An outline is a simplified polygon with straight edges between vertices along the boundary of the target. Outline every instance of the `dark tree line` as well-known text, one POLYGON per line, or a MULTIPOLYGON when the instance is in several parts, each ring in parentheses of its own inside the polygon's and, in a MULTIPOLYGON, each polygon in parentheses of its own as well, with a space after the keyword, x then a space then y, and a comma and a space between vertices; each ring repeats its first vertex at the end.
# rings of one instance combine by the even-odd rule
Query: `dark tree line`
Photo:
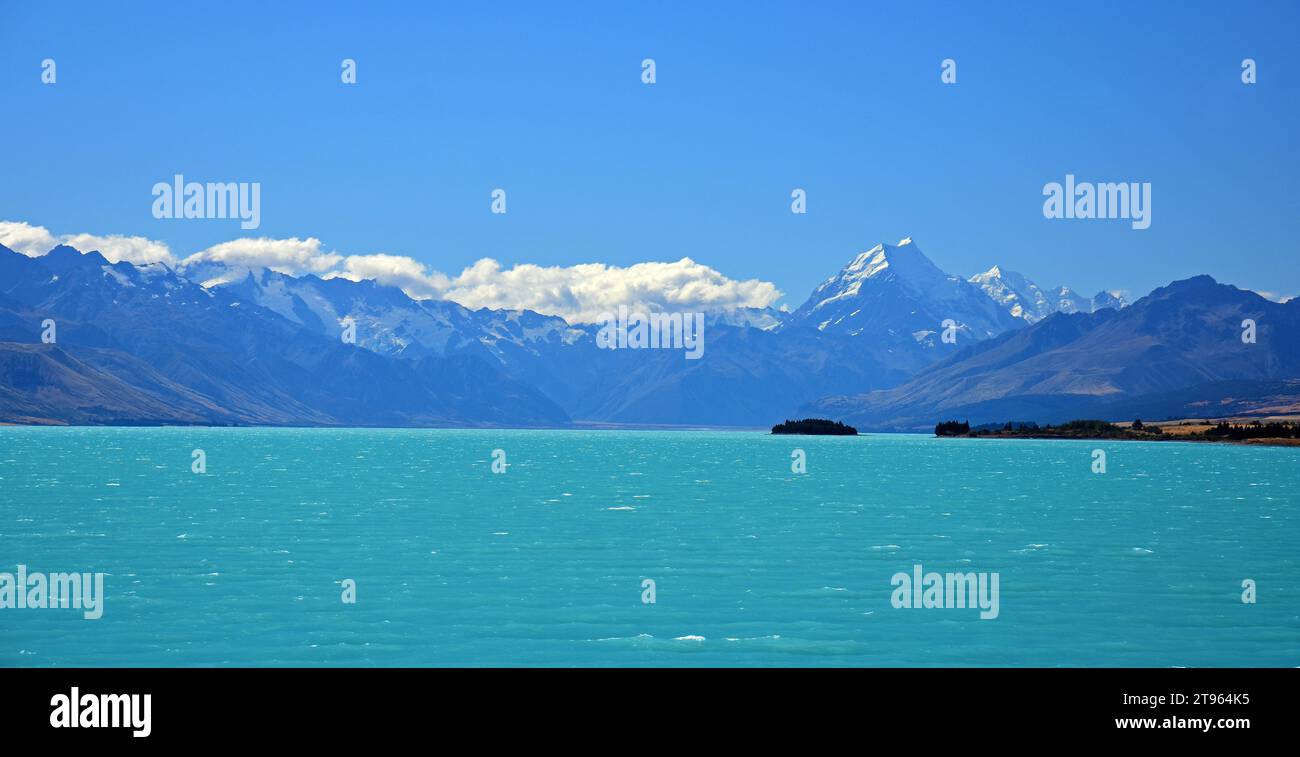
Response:
POLYGON ((970 425, 968 421, 959 422, 955 421, 947 421, 936 424, 935 431, 935 436, 962 436, 970 434, 970 425))
POLYGON ((1280 422, 1261 423, 1257 421, 1252 423, 1243 425, 1233 425, 1226 422, 1221 422, 1205 432, 1205 436, 1235 440, 1274 438, 1300 438, 1300 424, 1280 422))
POLYGON ((1142 424, 1140 419, 1135 421, 1131 429, 1122 428, 1104 420, 1078 419, 1057 425, 1047 424, 1040 427, 1036 422, 1022 421, 1010 421, 1002 424, 992 423, 971 427, 968 421, 944 421, 935 425, 935 436, 1007 436, 1081 438, 1142 438, 1146 435, 1160 435, 1161 428, 1142 424))

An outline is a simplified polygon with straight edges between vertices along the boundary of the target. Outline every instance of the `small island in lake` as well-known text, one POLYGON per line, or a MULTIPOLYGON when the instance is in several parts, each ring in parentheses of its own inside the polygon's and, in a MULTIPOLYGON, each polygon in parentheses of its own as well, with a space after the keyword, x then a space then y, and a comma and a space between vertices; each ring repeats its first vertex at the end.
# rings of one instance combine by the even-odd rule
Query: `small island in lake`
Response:
POLYGON ((856 428, 846 425, 841 422, 822 419, 805 419, 801 420, 788 420, 772 427, 771 434, 829 435, 840 436, 855 436, 859 434, 856 428))

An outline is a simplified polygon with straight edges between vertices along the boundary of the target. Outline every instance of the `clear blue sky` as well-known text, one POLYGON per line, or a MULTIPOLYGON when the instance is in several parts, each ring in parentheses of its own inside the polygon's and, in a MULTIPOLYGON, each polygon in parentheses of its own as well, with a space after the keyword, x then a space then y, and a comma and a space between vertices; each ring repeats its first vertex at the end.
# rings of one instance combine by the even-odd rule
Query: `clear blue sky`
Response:
POLYGON ((511 264, 631 263, 689 256, 734 277, 775 281, 793 307, 859 250, 909 234, 944 269, 967 276, 998 262, 1046 285, 1068 284, 1089 294, 1106 286, 1141 294, 1170 280, 1204 272, 1239 286, 1299 295, 1300 79, 1294 70, 1300 3, 1102 2, 1068 8, 1044 3, 565 2, 381 3, 262 3, 4 3, 0 5, 1 219, 41 224, 56 233, 136 234, 164 240, 180 255, 242 235, 235 221, 179 223, 151 218, 151 186, 179 172, 194 180, 262 182, 262 236, 315 236, 340 253, 402 253, 452 274, 484 255, 511 264), (1050 221, 1042 218, 1042 186, 1070 172, 1084 180, 1153 182, 1152 227, 1139 232, 1120 221, 1050 221), (496 186, 509 191, 509 214, 490 215, 488 194, 496 186), (938 78, 944 57, 958 61, 958 84, 945 87, 938 78), (808 215, 788 211, 793 187, 808 190, 808 215), (342 58, 358 61, 358 85, 338 81, 342 58), (40 60, 57 60, 58 85, 40 84, 40 60), (1241 84, 1240 61, 1258 60, 1258 84, 1241 84), (655 58, 659 83, 642 85, 640 61, 655 58))

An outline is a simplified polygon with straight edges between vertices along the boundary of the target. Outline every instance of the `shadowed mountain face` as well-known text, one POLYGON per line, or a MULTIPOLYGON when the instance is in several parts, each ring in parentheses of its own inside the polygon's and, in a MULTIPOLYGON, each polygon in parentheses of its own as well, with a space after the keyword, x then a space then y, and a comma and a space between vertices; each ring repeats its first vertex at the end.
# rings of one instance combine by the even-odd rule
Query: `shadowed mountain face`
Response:
POLYGON ((183 422, 291 425, 456 425, 460 424, 553 425, 568 421, 563 411, 535 389, 516 382, 491 363, 470 355, 424 356, 414 360, 397 360, 312 332, 270 310, 194 284, 162 265, 138 267, 125 263, 109 264, 102 256, 61 246, 42 258, 30 258, 0 247, 0 343, 0 375, 41 376, 46 382, 7 383, 0 418, 72 422, 183 422), (56 322, 56 343, 40 344, 44 319, 56 322))
POLYGON ((151 423, 188 424, 209 423, 217 419, 233 421, 224 411, 201 396, 171 382, 148 366, 123 353, 89 348, 87 361, 79 360, 53 345, 0 343, 0 404, 8 422, 37 423, 53 420, 78 424, 118 424, 151 423), (102 370, 94 365, 102 357, 112 364, 112 370, 102 370), (119 378, 119 374, 138 380, 143 386, 134 386, 119 378))
POLYGON ((805 409, 869 428, 931 428, 937 419, 958 418, 979 423, 1028 418, 1048 423, 1084 416, 1113 418, 1227 414, 1254 404, 1284 406, 1296 391, 1285 379, 1300 379, 1300 299, 1279 305, 1255 294, 1200 276, 1163 287, 1122 310, 1103 309, 1091 314, 1055 314, 1032 326, 972 346, 890 390, 824 398, 805 409), (1244 320, 1255 322, 1255 343, 1243 342, 1244 320))

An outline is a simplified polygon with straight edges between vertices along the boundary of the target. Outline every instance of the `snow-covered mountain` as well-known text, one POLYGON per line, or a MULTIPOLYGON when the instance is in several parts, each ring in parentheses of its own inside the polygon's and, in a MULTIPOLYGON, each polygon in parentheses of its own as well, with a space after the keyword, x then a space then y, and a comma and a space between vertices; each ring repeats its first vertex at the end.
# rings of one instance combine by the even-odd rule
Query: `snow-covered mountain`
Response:
POLYGON ((1120 309, 1130 305, 1120 292, 1116 291, 1101 291, 1092 297, 1090 303, 1092 312, 1107 308, 1120 309))
POLYGON ((909 237, 894 245, 881 243, 861 254, 816 289, 806 302, 790 315, 783 327, 810 326, 820 331, 889 342, 900 350, 915 348, 934 353, 951 351, 954 346, 940 340, 944 320, 956 322, 958 346, 988 338, 1025 324, 1007 308, 961 277, 945 273, 926 257, 909 237))
POLYGON ((968 282, 976 286, 1015 317, 1034 323, 1054 313, 1091 313, 1106 308, 1122 308, 1128 304, 1119 293, 1103 291, 1089 298, 1080 295, 1068 287, 1062 286, 1052 290, 1045 290, 1021 274, 995 265, 987 271, 971 277, 968 282))
POLYGON ((128 262, 110 263, 102 254, 61 246, 40 257, 29 257, 0 245, 0 421, 51 423, 325 425, 559 425, 569 422, 564 411, 531 385, 514 379, 489 356, 468 354, 426 355, 407 360, 343 342, 338 335, 305 326, 311 312, 306 307, 288 308, 294 319, 216 286, 205 287, 163 265, 135 266, 128 262), (42 338, 46 323, 57 330, 49 344, 42 338))
POLYGON ((371 280, 357 281, 341 278, 323 279, 313 275, 298 277, 259 268, 238 277, 208 277, 209 288, 218 288, 242 301, 259 305, 317 333, 337 339, 349 321, 355 324, 356 345, 386 356, 416 358, 485 350, 503 362, 506 354, 520 349, 535 353, 551 344, 571 344, 589 335, 587 331, 556 317, 525 311, 480 309, 476 312, 448 300, 414 300, 397 287, 383 285, 371 280))
MULTIPOLYGON (((939 337, 945 319, 957 322, 958 345, 988 338, 1055 312, 1092 312, 1105 304, 1080 298, 1064 287, 1047 293, 1023 276, 996 267, 967 281, 942 271, 925 256, 910 238, 895 245, 881 244, 857 256, 837 274, 822 284, 802 307, 790 314, 768 309, 743 309, 708 313, 707 326, 792 332, 810 328, 827 335, 857 339, 880 367, 911 373, 950 351, 939 337)), ((591 349, 596 328, 529 311, 469 309, 449 300, 414 300, 399 288, 371 281, 289 274, 205 263, 184 273, 213 291, 222 291, 239 301, 263 307, 317 334, 336 339, 348 322, 354 323, 357 346, 382 355, 403 358, 468 354, 492 358, 528 382, 540 383, 536 370, 553 375, 559 354, 581 345, 591 349)), ((570 369, 559 373, 572 379, 570 369)))

